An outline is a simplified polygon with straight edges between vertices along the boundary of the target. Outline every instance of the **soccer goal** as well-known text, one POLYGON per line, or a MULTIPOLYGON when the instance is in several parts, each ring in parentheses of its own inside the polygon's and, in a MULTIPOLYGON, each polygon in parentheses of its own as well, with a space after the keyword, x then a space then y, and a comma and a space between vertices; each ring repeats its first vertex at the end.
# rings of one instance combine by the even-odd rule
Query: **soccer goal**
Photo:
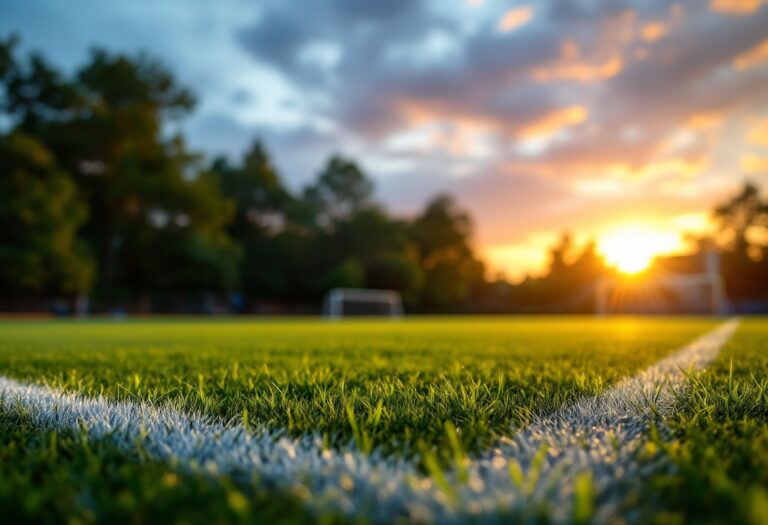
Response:
POLYGON ((402 317, 404 313, 401 296, 398 292, 390 290, 356 289, 345 288, 336 288, 329 291, 325 297, 323 307, 323 315, 328 318, 338 318, 350 316, 384 316, 396 318, 402 317))

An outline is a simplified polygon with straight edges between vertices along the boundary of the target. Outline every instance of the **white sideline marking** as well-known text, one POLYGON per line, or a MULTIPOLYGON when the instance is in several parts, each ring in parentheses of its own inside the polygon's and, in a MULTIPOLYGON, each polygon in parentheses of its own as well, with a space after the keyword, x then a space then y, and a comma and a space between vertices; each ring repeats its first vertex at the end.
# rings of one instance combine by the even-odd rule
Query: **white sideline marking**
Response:
POLYGON ((701 369, 712 360, 734 332, 738 321, 731 320, 633 377, 625 379, 598 396, 582 400, 547 417, 541 418, 513 437, 503 439, 490 451, 466 463, 467 481, 460 483, 456 472, 445 476, 454 489, 452 496, 435 486, 434 481, 418 472, 410 462, 374 454, 366 456, 351 448, 346 451, 323 450, 318 435, 293 440, 270 433, 249 434, 241 425, 223 423, 211 418, 187 415, 175 409, 147 404, 86 397, 42 386, 28 385, 0 376, 0 400, 23 413, 35 424, 43 428, 77 430, 83 427, 92 439, 108 439, 127 451, 140 446, 152 458, 188 469, 200 469, 213 475, 228 474, 259 478, 264 485, 292 491, 304 500, 310 509, 360 516, 376 522, 390 522, 397 518, 440 523, 480 519, 484 522, 502 522, 499 511, 525 513, 545 504, 555 522, 571 521, 574 482, 581 473, 591 473, 596 497, 598 522, 612 514, 626 494, 621 483, 643 474, 634 456, 655 413, 660 418, 673 412, 675 400, 686 384, 686 372, 701 369), (510 475, 509 464, 515 462, 521 467, 525 479, 521 487, 510 475))

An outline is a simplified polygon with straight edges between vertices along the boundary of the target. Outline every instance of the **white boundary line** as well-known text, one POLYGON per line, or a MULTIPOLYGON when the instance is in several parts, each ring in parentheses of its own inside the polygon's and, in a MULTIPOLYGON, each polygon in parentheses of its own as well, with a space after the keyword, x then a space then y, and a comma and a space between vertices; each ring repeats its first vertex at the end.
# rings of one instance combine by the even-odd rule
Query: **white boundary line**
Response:
POLYGON ((149 457, 188 469, 202 470, 213 475, 228 474, 260 478, 265 485, 294 492, 311 508, 318 511, 337 511, 350 516, 361 516, 375 522, 390 522, 397 518, 445 523, 481 518, 483 522, 502 522, 499 511, 526 513, 545 504, 554 522, 569 522, 573 509, 574 485, 583 473, 589 473, 596 496, 598 518, 607 518, 623 500, 622 481, 632 480, 643 473, 634 456, 652 419, 672 414, 676 397, 682 393, 689 371, 701 370, 712 360, 734 332, 738 322, 732 319, 637 375, 624 380, 595 397, 582 400, 550 416, 538 419, 514 437, 502 439, 494 449, 466 463, 463 483, 457 471, 446 474, 451 494, 437 487, 435 481, 419 473, 410 462, 374 454, 365 456, 352 447, 345 451, 323 450, 319 435, 293 439, 266 432, 251 434, 239 424, 226 424, 211 418, 185 414, 172 408, 125 401, 118 402, 63 392, 49 387, 25 384, 0 376, 0 399, 42 428, 77 430, 84 427, 91 439, 108 439, 127 451, 141 446, 149 457))

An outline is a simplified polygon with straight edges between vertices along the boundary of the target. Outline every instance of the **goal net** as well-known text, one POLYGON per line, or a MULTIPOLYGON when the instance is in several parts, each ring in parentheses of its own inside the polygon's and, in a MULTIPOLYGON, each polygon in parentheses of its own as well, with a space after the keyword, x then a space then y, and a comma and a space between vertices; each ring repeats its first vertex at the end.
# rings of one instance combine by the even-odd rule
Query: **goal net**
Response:
POLYGON ((403 316, 403 307, 401 297, 398 292, 389 290, 356 289, 344 288, 336 288, 329 291, 325 297, 323 305, 323 316, 330 318, 338 318, 350 316, 383 316, 396 318, 403 316))

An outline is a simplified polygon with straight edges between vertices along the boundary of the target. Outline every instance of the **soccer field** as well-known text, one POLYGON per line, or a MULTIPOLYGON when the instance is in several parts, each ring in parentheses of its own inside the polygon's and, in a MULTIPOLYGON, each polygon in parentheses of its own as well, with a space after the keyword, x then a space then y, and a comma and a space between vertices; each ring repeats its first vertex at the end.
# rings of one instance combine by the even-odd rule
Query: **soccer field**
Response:
POLYGON ((474 317, 332 322, 309 320, 247 321, 243 320, 47 321, 0 323, 0 507, 10 521, 61 522, 249 522, 272 523, 513 522, 764 523, 768 516, 768 321, 747 318, 738 323, 699 318, 474 317))

